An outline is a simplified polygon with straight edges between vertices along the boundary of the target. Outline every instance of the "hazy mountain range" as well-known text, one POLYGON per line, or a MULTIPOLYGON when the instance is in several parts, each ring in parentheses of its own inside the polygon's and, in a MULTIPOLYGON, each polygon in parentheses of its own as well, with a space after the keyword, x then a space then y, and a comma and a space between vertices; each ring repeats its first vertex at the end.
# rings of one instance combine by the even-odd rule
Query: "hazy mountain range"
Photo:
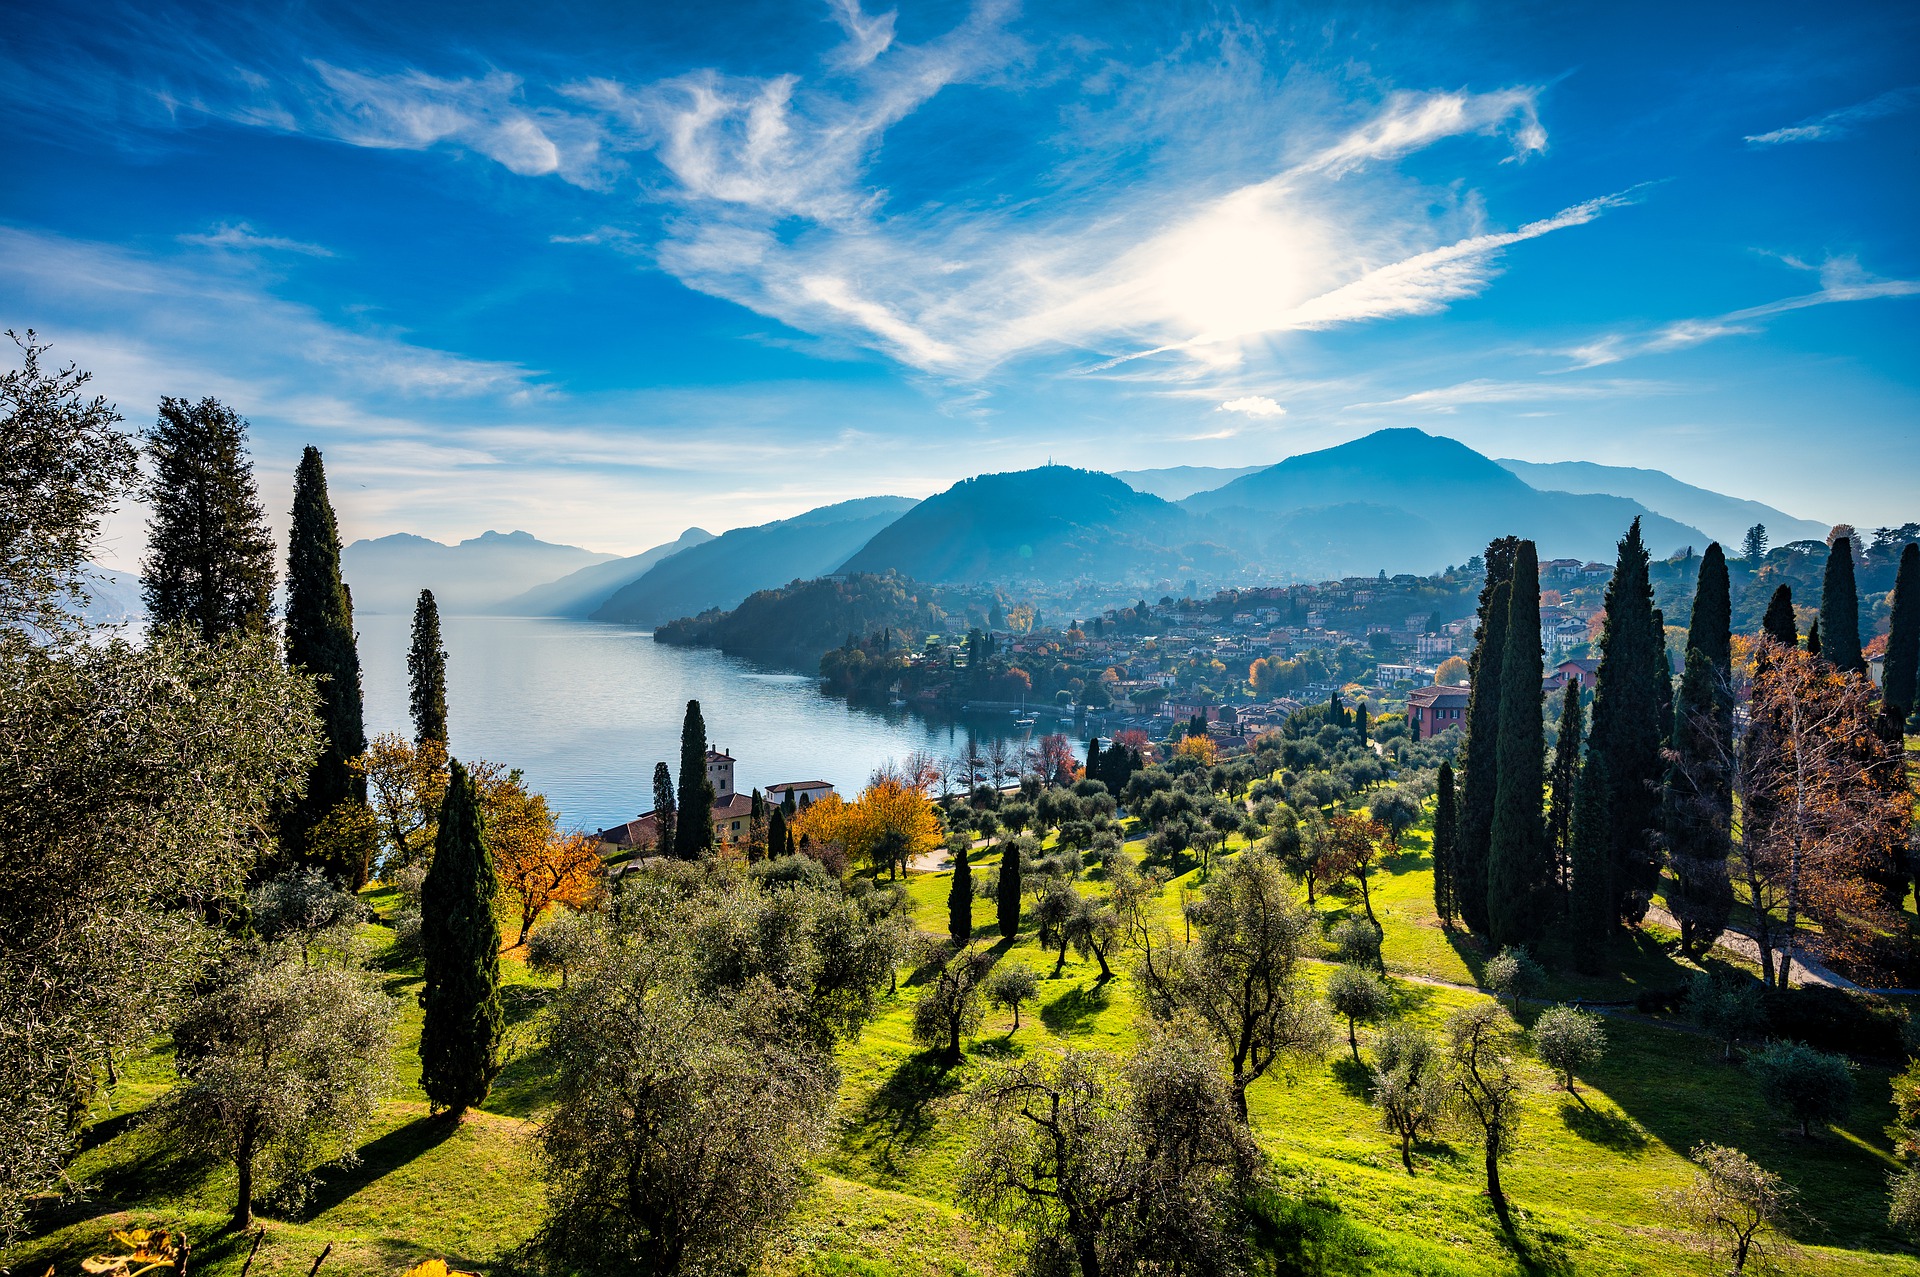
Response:
POLYGON ((1502 458, 1498 463, 1535 488, 1586 494, 1606 493, 1629 498, 1677 520, 1697 526, 1730 550, 1740 546, 1747 530, 1757 523, 1767 527, 1771 545, 1781 545, 1796 540, 1823 540, 1830 527, 1824 523, 1794 517, 1763 503, 1731 497, 1682 482, 1660 471, 1583 462, 1533 463, 1502 458))
POLYGON ((351 589, 355 611, 369 613, 412 612, 421 588, 432 589, 441 613, 458 614, 487 610, 502 600, 585 567, 618 556, 540 541, 528 532, 489 532, 451 546, 405 532, 351 543, 342 551, 342 573, 351 589))
POLYGON ((422 585, 435 589, 444 611, 582 617, 647 626, 738 604, 751 593, 837 572, 894 572, 933 585, 1024 584, 1049 590, 1171 582, 1177 587, 1438 570, 1473 556, 1494 536, 1512 533, 1536 539, 1542 556, 1611 562, 1618 537, 1636 516, 1656 553, 1663 555, 1718 539, 1733 548, 1752 522, 1766 523, 1774 543, 1824 535, 1826 527, 1761 504, 1682 483, 1661 472, 1590 464, 1495 461, 1455 441, 1413 429, 1390 429, 1263 467, 1221 468, 1182 466, 1108 474, 1058 466, 971 478, 922 501, 890 496, 862 498, 714 536, 696 527, 639 555, 619 557, 539 541, 526 532, 491 532, 451 547, 406 533, 351 544, 343 557, 357 607, 367 612, 408 610, 422 585))
POLYGON ((636 555, 595 563, 486 608, 488 612, 510 615, 586 617, 600 607, 611 595, 642 576, 657 563, 681 551, 715 539, 713 534, 696 527, 685 530, 677 540, 660 545, 636 555))

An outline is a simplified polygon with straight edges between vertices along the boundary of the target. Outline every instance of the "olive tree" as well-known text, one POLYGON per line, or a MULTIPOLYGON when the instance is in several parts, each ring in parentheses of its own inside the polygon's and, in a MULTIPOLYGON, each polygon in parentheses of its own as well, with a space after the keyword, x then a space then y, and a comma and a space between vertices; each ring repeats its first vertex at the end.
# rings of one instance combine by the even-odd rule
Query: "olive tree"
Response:
POLYGON ((1311 914, 1296 900, 1292 887, 1273 858, 1244 855, 1229 861, 1189 910, 1196 931, 1190 943, 1174 944, 1169 936, 1158 948, 1144 950, 1137 971, 1142 996, 1150 1015, 1163 1023, 1186 1019, 1200 1026, 1229 1059, 1234 1110, 1243 1123, 1248 1120, 1246 1090, 1286 1054, 1323 1056, 1332 1035, 1325 1011, 1303 986, 1298 967, 1315 925, 1311 914))
POLYGON ((1023 1004, 1035 1000, 1039 987, 1038 978, 1033 969, 1023 964, 1010 962, 997 966, 988 980, 985 991, 988 1001, 1009 1011, 1013 1017, 1010 1032, 1017 1032, 1020 1025, 1020 1011, 1023 1004))
POLYGON ((1732 1060, 1734 1048, 1742 1038, 1758 1030, 1764 1023, 1764 1009, 1761 999, 1762 987, 1758 981, 1744 974, 1718 975, 1703 972, 1695 975, 1687 993, 1685 1009, 1691 1022, 1723 1044, 1723 1059, 1732 1060))
POLYGON ((299 946, 302 961, 311 962, 316 945, 324 951, 349 952, 357 926, 373 912, 357 895, 341 888, 315 867, 292 869, 254 888, 249 894, 250 911, 255 932, 267 941, 286 940, 299 946))
POLYGON ((970 945, 949 957, 940 967, 923 990, 914 1010, 913 1039, 924 1046, 939 1049, 947 1064, 959 1063, 962 1055, 961 1040, 977 1030, 983 1016, 982 991, 993 964, 993 955, 970 945))
POLYGON ((1412 1143, 1421 1136, 1433 1134, 1448 1105, 1448 1088, 1437 1045, 1430 1035, 1406 1023, 1392 1023, 1384 1029, 1377 1040, 1371 1072, 1371 1100, 1385 1127, 1399 1138, 1403 1163, 1409 1174, 1413 1173, 1412 1143))
POLYGON ((543 1043, 554 1063, 554 1101, 538 1128, 539 1165, 548 1184, 546 1217, 534 1245, 563 1271, 652 1277, 727 1272, 753 1267, 785 1223, 808 1183, 807 1160, 824 1144, 836 1081, 831 1059, 800 1035, 780 1033, 779 995, 758 984, 723 998, 701 993, 680 945, 669 940, 630 941, 580 970, 555 1002, 543 1043))
POLYGON ((1580 1099, 1574 1084, 1575 1074, 1586 1070, 1603 1056, 1607 1045, 1606 1036, 1599 1016, 1565 1005, 1558 1005, 1543 1012, 1532 1027, 1531 1034, 1536 1054, 1541 1061, 1562 1077, 1566 1090, 1580 1099))
POLYGON ((1358 1064, 1357 1024, 1362 1022, 1372 1023, 1386 1016, 1392 1008, 1392 995, 1384 982, 1372 972, 1350 964, 1337 967, 1329 977, 1325 997, 1334 1014, 1346 1020, 1352 1059, 1358 1064))
POLYGON ((1232 1093, 1208 1051, 1198 1042, 1157 1035, 1124 1065, 1101 1053, 1073 1049, 1000 1067, 978 1082, 969 1097, 977 1123, 960 1179, 960 1199, 977 1216, 1007 1228, 1019 1238, 1030 1272, 1078 1272, 1083 1277, 1142 1272, 1230 1273, 1239 1271, 1240 1234, 1232 1225, 1234 1206, 1259 1160, 1257 1148, 1237 1117, 1232 1093))
POLYGON ((1498 995, 1510 999, 1513 1012, 1517 1017, 1521 998, 1533 994, 1544 984, 1546 973, 1524 948, 1506 947, 1486 963, 1483 973, 1486 987, 1498 995))
POLYGON ((1812 1137, 1814 1123, 1826 1124, 1845 1116, 1851 1104, 1855 1087, 1854 1064, 1843 1056, 1826 1053, 1800 1043, 1780 1041, 1748 1056, 1748 1068, 1755 1075, 1762 1097, 1768 1104, 1798 1124, 1803 1136, 1812 1137))
POLYGON ((1454 1013, 1447 1022, 1448 1050, 1448 1077, 1454 1113, 1481 1141, 1488 1196, 1504 1222, 1508 1207, 1499 1176, 1499 1165, 1517 1148, 1522 1086, 1511 1057, 1515 1025, 1499 1005, 1483 1001, 1454 1013))
POLYGON ((214 1154, 232 1162, 238 1173, 232 1227, 250 1228, 258 1188, 277 1187, 298 1197, 310 1170, 327 1159, 353 1160, 354 1140, 370 1120, 388 1081, 395 1003, 359 971, 313 964, 277 947, 236 961, 194 1001, 173 1031, 179 1085, 159 1102, 155 1115, 180 1147, 214 1154))
POLYGON ((1789 1245, 1778 1233, 1779 1226, 1796 1210, 1796 1192, 1775 1174, 1760 1167, 1738 1149, 1702 1142, 1689 1154, 1701 1170, 1687 1187, 1661 1195, 1678 1223, 1704 1237, 1714 1262, 1725 1256, 1729 1273, 1737 1277, 1751 1266, 1757 1271, 1773 1271, 1791 1252, 1789 1245))

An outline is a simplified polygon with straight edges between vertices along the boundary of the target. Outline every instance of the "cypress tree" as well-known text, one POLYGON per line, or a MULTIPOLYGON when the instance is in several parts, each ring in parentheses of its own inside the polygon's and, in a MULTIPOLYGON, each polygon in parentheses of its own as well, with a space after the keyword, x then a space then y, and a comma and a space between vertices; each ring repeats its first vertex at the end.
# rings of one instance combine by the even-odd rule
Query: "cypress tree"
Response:
POLYGON ((422 589, 416 603, 408 661, 411 712, 415 728, 416 744, 432 740, 444 745, 448 742, 448 718, 445 688, 446 653, 442 647, 437 604, 430 589, 422 589))
POLYGON ((697 700, 689 700, 683 725, 674 854, 681 859, 698 859, 709 851, 715 841, 713 811, 715 793, 707 772, 707 740, 701 708, 697 700))
POLYGON ((1357 705, 1355 722, 1359 738, 1362 742, 1368 741, 1369 729, 1369 711, 1366 702, 1362 701, 1357 705))
POLYGON ((786 814, 783 805, 772 805, 768 822, 767 852, 768 858, 776 858, 787 854, 789 837, 786 814))
MULTIPOLYGON (((340 573, 340 540, 319 449, 306 447, 295 476, 287 578, 286 656, 290 665, 317 678, 324 743, 320 756, 309 773, 306 790, 282 824, 286 848, 299 859, 308 859, 309 835, 316 824, 343 802, 365 802, 367 782, 347 764, 366 749, 359 658, 356 650, 350 593, 340 573)), ((322 865, 335 876, 362 886, 365 865, 322 865)))
POLYGON ((1089 738, 1086 750, 1086 759, 1084 771, 1085 777, 1090 780, 1104 780, 1102 773, 1104 765, 1098 735, 1089 738))
POLYGON ((1732 815, 1731 774, 1732 732, 1731 617, 1729 576, 1722 551, 1716 542, 1703 555, 1689 628, 1686 661, 1672 727, 1673 762, 1666 781, 1664 822, 1669 856, 1676 883, 1668 899, 1680 923, 1682 950, 1696 959, 1705 954, 1724 927, 1732 906, 1732 889, 1727 869, 1732 815))
POLYGON ((1003 938, 1012 938, 1018 933, 1021 914, 1022 870, 1019 848, 1011 842, 1003 841, 1001 845, 1001 860, 997 885, 996 910, 998 927, 1003 938))
POLYGON ((1661 786, 1666 769, 1660 752, 1669 728, 1661 710, 1671 692, 1663 635, 1648 575, 1649 560, 1637 517, 1619 545, 1616 567, 1605 596, 1606 620, 1602 632, 1588 753, 1604 756, 1608 794, 1604 800, 1612 852, 1611 877, 1616 919, 1633 925, 1643 918, 1660 874, 1652 840, 1658 831, 1661 786))
POLYGON ((1580 682, 1570 680, 1564 687, 1553 760, 1549 775, 1550 798, 1547 831, 1548 844, 1554 861, 1554 882, 1563 894, 1570 886, 1571 826, 1580 761, 1583 730, 1583 712, 1580 682))
POLYGON ((146 432, 144 442, 153 470, 141 493, 152 509, 147 553, 142 562, 142 590, 151 621, 157 625, 182 624, 210 644, 231 633, 265 631, 271 615, 274 584, 273 545, 246 451, 247 421, 211 397, 193 405, 183 398, 162 398, 156 424, 146 432))
POLYGON ((1820 632, 1820 619, 1817 615, 1810 624, 1806 642, 1806 650, 1810 655, 1820 656, 1822 647, 1820 632))
POLYGON ((963 946, 970 940, 972 932, 972 885, 968 846, 963 838, 955 848, 948 904, 949 918, 949 933, 955 945, 963 946))
POLYGON ((653 776, 653 788, 656 848, 660 855, 675 855, 677 832, 676 807, 671 771, 665 761, 657 762, 653 776))
POLYGON ((1821 648, 1827 660, 1842 672, 1865 673, 1866 669, 1861 646, 1858 605, 1851 537, 1836 537, 1831 545, 1825 570, 1820 611, 1821 648))
POLYGON ((1800 644, 1792 602, 1790 585, 1783 583, 1776 588, 1765 611, 1762 623, 1762 632, 1787 647, 1794 648, 1800 644))
POLYGON ((424 958, 424 984, 420 996, 424 1012, 420 1049, 423 1087, 433 1107, 456 1117, 485 1099, 498 1068, 496 1056, 505 1021, 498 996, 499 931, 491 910, 497 882, 486 845, 483 813, 471 776, 457 760, 450 765, 449 785, 441 807, 433 860, 421 888, 421 935, 424 958))
POLYGON ((1920 544, 1909 542, 1902 551, 1890 604, 1890 625, 1882 678, 1882 694, 1891 735, 1897 736, 1916 707, 1916 684, 1920 682, 1920 544))
POLYGON ((1434 875, 1434 901, 1437 914, 1444 924, 1450 924, 1457 913, 1454 888, 1454 866, 1458 819, 1455 796, 1455 778, 1451 763, 1444 760, 1439 767, 1432 844, 1434 875))
POLYGON ((1607 805, 1610 791, 1605 757, 1590 748, 1577 783, 1571 838, 1571 884, 1568 913, 1569 938, 1577 968, 1590 974, 1600 968, 1607 935, 1617 916, 1617 894, 1612 880, 1613 841, 1607 805))
POLYGON ((1485 557, 1486 576, 1479 598, 1477 640, 1470 662, 1469 698, 1463 754, 1466 768, 1453 861, 1452 900, 1460 918, 1470 929, 1485 934, 1488 924, 1486 867, 1494 813, 1497 770, 1500 676, 1508 619, 1511 572, 1519 539, 1507 536, 1489 543, 1485 557))
POLYGON ((1515 558, 1509 590, 1509 620, 1500 670, 1501 686, 1495 810, 1489 846, 1487 877, 1489 936, 1496 945, 1519 947, 1534 943, 1542 929, 1542 907, 1552 862, 1542 818, 1544 783, 1544 741, 1541 710, 1542 657, 1539 636, 1539 586, 1535 543, 1521 540, 1515 558))

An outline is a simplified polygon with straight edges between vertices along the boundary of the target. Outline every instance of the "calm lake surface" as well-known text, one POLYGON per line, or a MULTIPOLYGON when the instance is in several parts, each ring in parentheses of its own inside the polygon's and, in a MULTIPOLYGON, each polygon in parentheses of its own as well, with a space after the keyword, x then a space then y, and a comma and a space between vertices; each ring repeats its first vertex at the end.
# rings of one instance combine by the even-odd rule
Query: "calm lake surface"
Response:
MULTIPOLYGON (((687 700, 700 700, 711 743, 737 758, 736 786, 743 791, 787 780, 823 779, 849 797, 885 762, 924 749, 942 757, 963 751, 968 741, 1025 735, 1008 716, 935 724, 902 710, 856 708, 821 695, 812 677, 755 665, 717 652, 656 644, 648 631, 561 618, 443 617, 452 751, 457 758, 483 758, 523 770, 529 787, 546 794, 566 828, 602 828, 650 809, 652 768, 663 759, 678 773, 679 736, 687 700)), ((412 617, 406 615, 357 616, 368 735, 391 730, 411 735, 406 667, 412 617)), ((1044 718, 1035 731, 1060 730, 1044 718)))

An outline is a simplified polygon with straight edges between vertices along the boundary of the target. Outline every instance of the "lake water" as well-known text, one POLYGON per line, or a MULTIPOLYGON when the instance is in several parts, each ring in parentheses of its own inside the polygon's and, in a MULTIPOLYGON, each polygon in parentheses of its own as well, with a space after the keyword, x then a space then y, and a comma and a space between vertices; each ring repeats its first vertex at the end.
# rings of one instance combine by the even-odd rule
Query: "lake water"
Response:
MULTIPOLYGON (((735 659, 714 651, 656 644, 648 631, 561 618, 443 617, 452 752, 459 758, 483 758, 523 770, 528 786, 547 795, 566 828, 604 828, 651 808, 653 766, 666 760, 677 776, 681 725, 688 699, 699 699, 711 743, 736 757, 736 785, 741 791, 789 780, 825 779, 850 798, 878 765, 921 749, 945 757, 965 750, 968 740, 1023 735, 1007 715, 935 724, 903 710, 857 708, 820 694, 816 679, 735 659)), ((411 735, 406 666, 412 618, 403 614, 357 617, 368 735, 385 730, 411 735)), ((1046 719, 1036 730, 1058 730, 1046 719)))

